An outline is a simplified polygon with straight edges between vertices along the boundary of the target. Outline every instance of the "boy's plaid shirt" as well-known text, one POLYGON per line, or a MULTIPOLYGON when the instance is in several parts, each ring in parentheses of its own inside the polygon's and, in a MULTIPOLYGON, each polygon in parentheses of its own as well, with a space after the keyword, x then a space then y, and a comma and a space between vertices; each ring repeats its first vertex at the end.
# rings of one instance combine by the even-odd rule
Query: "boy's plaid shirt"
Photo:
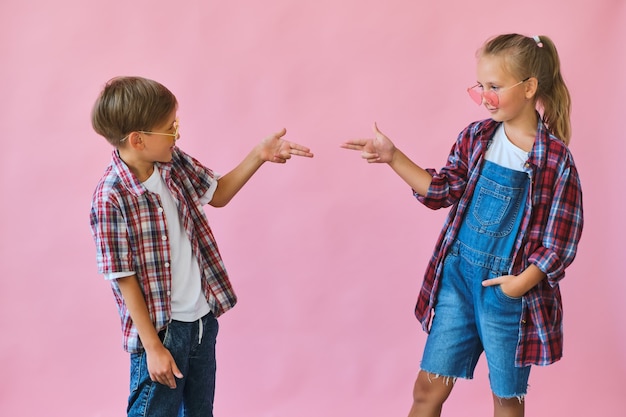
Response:
MULTIPOLYGON (((523 312, 520 321, 520 335, 516 358, 516 366, 545 365, 555 362, 562 357, 563 341, 562 310, 561 296, 558 283, 565 275, 565 269, 574 259, 583 228, 582 192, 577 170, 572 157, 566 145, 549 133, 540 119, 535 142, 527 162, 527 169, 531 179, 530 194, 526 204, 525 213, 513 252, 514 258, 511 274, 518 275, 533 263, 548 277, 523 296, 523 312)), ((433 209, 452 206, 439 237, 433 254, 427 268, 415 309, 415 313, 425 330, 429 331, 436 300, 444 259, 450 246, 455 240, 465 213, 470 203, 480 172, 485 151, 499 123, 490 119, 473 123, 461 132, 449 155, 446 166, 438 173, 432 169, 427 170, 433 177, 427 196, 414 195, 424 204, 433 209)))
MULTIPOLYGON (((114 150, 111 162, 97 186, 93 196, 90 219, 92 232, 96 246, 98 271, 103 274, 135 271, 151 317, 157 331, 162 329, 171 321, 171 290, 170 251, 165 214, 161 206, 159 196, 146 190, 120 158, 118 152, 114 150)), ((179 149, 175 147, 172 162, 156 164, 168 188, 177 204, 182 226, 191 242, 193 253, 198 261, 202 275, 202 289, 214 315, 218 316, 234 306, 236 298, 200 201, 215 180, 213 172, 179 149)), ((131 353, 141 352, 143 348, 129 314, 116 281, 111 282, 121 320, 124 349, 131 353)))

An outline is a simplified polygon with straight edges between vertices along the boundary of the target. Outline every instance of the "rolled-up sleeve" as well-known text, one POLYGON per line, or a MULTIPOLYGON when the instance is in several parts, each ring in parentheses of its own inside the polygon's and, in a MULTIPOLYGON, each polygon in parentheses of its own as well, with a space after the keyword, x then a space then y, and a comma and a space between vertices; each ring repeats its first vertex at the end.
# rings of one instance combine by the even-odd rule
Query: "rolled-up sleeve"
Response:
POLYGON ((574 260, 582 233, 583 225, 583 206, 581 185, 577 171, 574 165, 570 165, 561 171, 553 190, 553 198, 541 242, 541 246, 536 249, 528 260, 546 273, 549 284, 554 288, 565 275, 565 270, 574 260))
POLYGON ((433 177, 430 186, 426 195, 422 196, 413 191, 414 196, 422 203, 426 206, 432 209, 437 209, 449 207, 459 201, 467 185, 470 162, 469 150, 474 148, 471 142, 473 140, 468 127, 460 133, 448 156, 446 165, 437 172, 435 169, 429 168, 425 170, 433 177))
POLYGON ((107 274, 130 271, 133 271, 133 261, 129 246, 127 227, 126 220, 117 206, 108 199, 102 200, 94 201, 91 212, 91 227, 96 246, 96 255, 98 271, 102 274, 107 274))

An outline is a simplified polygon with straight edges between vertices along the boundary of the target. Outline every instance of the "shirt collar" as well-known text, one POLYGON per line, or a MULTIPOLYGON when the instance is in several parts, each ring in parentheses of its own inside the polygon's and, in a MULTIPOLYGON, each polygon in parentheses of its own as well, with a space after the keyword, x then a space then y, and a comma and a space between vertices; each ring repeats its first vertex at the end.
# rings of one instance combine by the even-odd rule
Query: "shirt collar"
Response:
POLYGON ((528 163, 537 167, 541 168, 545 165, 547 156, 548 142, 551 140, 557 140, 548 130, 546 126, 543 122, 539 114, 537 114, 538 118, 537 134, 532 148, 529 154, 528 163))
MULTIPOLYGON (((537 132, 534 144, 530 152, 529 151, 528 163, 541 169, 546 163, 548 144, 550 140, 559 140, 551 134, 542 120, 538 112, 537 114, 538 123, 537 126, 537 132)), ((487 119, 483 126, 478 125, 482 134, 480 138, 483 145, 483 149, 487 148, 496 130, 503 122, 497 122, 492 119, 487 119)))
MULTIPOLYGON (((137 196, 141 196, 148 191, 132 172, 126 164, 121 158, 117 149, 115 149, 112 154, 112 165, 122 184, 128 191, 137 196)), ((154 164, 159 170, 164 179, 169 179, 171 168, 171 163, 157 163, 154 164)))

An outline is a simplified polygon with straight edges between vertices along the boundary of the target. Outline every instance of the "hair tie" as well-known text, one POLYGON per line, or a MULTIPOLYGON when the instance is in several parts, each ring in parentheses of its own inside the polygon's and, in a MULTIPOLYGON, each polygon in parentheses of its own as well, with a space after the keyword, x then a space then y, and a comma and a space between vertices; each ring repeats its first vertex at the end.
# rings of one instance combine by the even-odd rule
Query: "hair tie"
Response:
POLYGON ((540 38, 539 35, 534 35, 533 38, 536 43, 538 47, 542 48, 543 47, 543 43, 540 38))

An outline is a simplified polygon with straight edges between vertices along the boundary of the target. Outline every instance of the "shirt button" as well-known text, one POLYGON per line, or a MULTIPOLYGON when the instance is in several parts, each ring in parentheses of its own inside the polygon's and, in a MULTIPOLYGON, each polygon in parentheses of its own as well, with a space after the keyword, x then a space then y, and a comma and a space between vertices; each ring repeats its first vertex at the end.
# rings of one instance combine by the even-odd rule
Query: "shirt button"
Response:
POLYGON ((167 262, 163 265, 165 265, 165 267, 169 268, 170 267, 170 263, 168 262, 167 262))
POLYGON ((161 239, 164 241, 167 240, 167 236, 165 235, 163 235, 161 239))
POLYGON ((165 210, 161 207, 159 207, 158 210, 159 213, 161 213, 165 210))

